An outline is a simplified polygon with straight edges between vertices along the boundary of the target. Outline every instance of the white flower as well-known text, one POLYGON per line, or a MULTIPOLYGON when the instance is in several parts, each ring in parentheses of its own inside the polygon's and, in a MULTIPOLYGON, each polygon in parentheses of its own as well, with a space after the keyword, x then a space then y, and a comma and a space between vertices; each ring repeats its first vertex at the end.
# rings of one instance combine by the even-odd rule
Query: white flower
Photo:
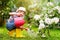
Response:
POLYGON ((49 16, 51 17, 55 15, 51 14, 49 16))
POLYGON ((50 27, 48 25, 45 27, 50 27))
POLYGON ((58 13, 60 13, 60 6, 59 6, 54 7, 58 10, 58 13))
POLYGON ((48 6, 52 6, 55 5, 51 2, 48 2, 47 5, 48 6))
POLYGON ((40 14, 40 17, 44 16, 44 14, 40 14))
POLYGON ((59 9, 60 7, 58 6, 57 6, 52 9, 54 10, 59 9))
POLYGON ((48 13, 52 13, 54 11, 52 9, 48 11, 48 13))
POLYGON ((50 17, 54 15, 49 15, 50 17))
POLYGON ((60 13, 60 6, 57 6, 52 9, 54 10, 58 10, 59 15, 60 13))
POLYGON ((60 10, 58 12, 60 15, 60 10))
POLYGON ((39 20, 40 19, 40 15, 35 15, 34 18, 35 20, 39 20))
POLYGON ((38 5, 36 4, 31 4, 33 5, 29 5, 29 8, 34 8, 38 5))
POLYGON ((5 13, 0 14, 3 15, 5 13))
POLYGON ((46 18, 45 21, 46 24, 52 24, 53 23, 51 19, 50 18, 46 18))
POLYGON ((59 21, 59 18, 58 17, 54 17, 53 20, 55 23, 56 25, 59 21))
POLYGON ((47 10, 47 8, 43 7, 42 11, 43 10, 47 10))
POLYGON ((56 10, 55 6, 53 9, 52 7, 52 10, 56 10))
POLYGON ((45 24, 44 23, 40 23, 38 30, 39 29, 45 28, 45 24))
POLYGON ((43 33, 41 37, 46 37, 45 33, 44 35, 43 33))
POLYGON ((48 14, 45 14, 45 18, 48 18, 48 14))
POLYGON ((60 9, 59 7, 58 12, 60 15, 60 9))
POLYGON ((39 23, 44 23, 44 21, 42 20, 40 20, 39 23))

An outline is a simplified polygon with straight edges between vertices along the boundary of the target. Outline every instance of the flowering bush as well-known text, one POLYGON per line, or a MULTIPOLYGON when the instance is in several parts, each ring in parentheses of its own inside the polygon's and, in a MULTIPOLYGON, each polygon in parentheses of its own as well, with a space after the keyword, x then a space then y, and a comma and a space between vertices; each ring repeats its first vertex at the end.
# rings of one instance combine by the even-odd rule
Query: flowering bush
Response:
MULTIPOLYGON (((37 25, 38 26, 38 30, 42 30, 46 28, 54 28, 56 26, 54 25, 58 25, 56 27, 58 26, 60 18, 60 6, 58 5, 56 5, 52 2, 48 2, 48 3, 43 5, 39 5, 35 4, 37 5, 33 4, 36 6, 32 6, 32 9, 30 8, 31 9, 29 14, 29 18, 30 16, 32 18, 31 23, 35 25, 36 26, 37 25)), ((30 7, 31 7, 31 6, 30 5, 30 7)))
MULTIPOLYGON (((46 27, 47 25, 53 25, 53 24, 55 25, 59 23, 60 16, 59 15, 60 15, 60 6, 56 5, 54 3, 50 2, 47 3, 44 7, 42 5, 41 9, 42 11, 40 11, 40 13, 37 14, 34 14, 34 17, 33 18, 36 21, 40 21, 38 23, 39 24, 39 29, 41 29, 41 26, 43 28, 46 27), (46 24, 48 24, 46 25, 46 24)), ((38 11, 39 12, 39 11, 38 11)), ((54 26, 53 27, 54 27, 54 26)))
POLYGON ((43 23, 45 26, 46 27, 48 25, 53 25, 54 24, 55 25, 59 23, 60 15, 59 17, 60 13, 60 6, 59 5, 55 5, 53 2, 49 2, 43 5, 38 5, 38 3, 33 4, 29 6, 28 5, 29 13, 28 17, 32 19, 31 21, 30 19, 30 22, 35 24, 36 25, 37 23, 38 26, 42 24, 39 22, 43 21, 43 23), (46 26, 46 24, 47 24, 47 25, 46 26))

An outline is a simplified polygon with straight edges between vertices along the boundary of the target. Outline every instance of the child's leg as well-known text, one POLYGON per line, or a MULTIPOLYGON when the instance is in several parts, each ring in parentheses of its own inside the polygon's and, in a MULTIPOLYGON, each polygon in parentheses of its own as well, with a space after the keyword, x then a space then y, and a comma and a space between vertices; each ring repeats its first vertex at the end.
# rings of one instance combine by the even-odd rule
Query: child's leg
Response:
POLYGON ((24 37, 22 33, 21 29, 16 28, 16 37, 24 37))
POLYGON ((8 34, 12 37, 16 36, 15 35, 15 31, 17 31, 15 29, 8 32, 8 34))

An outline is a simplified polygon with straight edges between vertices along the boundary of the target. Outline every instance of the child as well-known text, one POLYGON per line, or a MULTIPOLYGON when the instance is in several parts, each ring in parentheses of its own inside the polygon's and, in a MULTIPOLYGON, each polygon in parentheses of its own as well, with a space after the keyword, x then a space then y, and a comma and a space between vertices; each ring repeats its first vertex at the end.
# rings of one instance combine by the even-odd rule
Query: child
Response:
MULTIPOLYGON (((26 13, 26 9, 23 7, 19 7, 16 12, 9 13, 10 17, 9 21, 13 20, 14 18, 19 17, 23 19, 24 19, 25 13, 26 13)), ((15 31, 16 33, 16 37, 23 37, 23 35, 21 33, 21 29, 17 29, 16 27, 16 30, 14 29, 10 31, 9 32, 10 37, 11 36, 15 36, 13 35, 15 31)), ((21 27, 20 26, 20 28, 21 28, 21 27)))

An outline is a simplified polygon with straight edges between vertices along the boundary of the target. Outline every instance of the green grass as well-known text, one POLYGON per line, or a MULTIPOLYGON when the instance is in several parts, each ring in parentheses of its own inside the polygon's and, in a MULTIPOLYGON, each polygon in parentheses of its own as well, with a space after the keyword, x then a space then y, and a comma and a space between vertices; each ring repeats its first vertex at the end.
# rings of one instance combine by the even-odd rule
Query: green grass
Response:
MULTIPOLYGON (((0 28, 0 40, 60 40, 60 30, 56 29, 52 29, 50 30, 50 34, 51 36, 50 37, 42 38, 38 36, 39 37, 33 38, 35 37, 30 37, 28 36, 26 31, 23 31, 23 34, 27 37, 21 38, 11 37, 7 34, 8 32, 8 31, 4 26, 4 28, 0 28)), ((35 28, 34 30, 36 30, 35 28)))

